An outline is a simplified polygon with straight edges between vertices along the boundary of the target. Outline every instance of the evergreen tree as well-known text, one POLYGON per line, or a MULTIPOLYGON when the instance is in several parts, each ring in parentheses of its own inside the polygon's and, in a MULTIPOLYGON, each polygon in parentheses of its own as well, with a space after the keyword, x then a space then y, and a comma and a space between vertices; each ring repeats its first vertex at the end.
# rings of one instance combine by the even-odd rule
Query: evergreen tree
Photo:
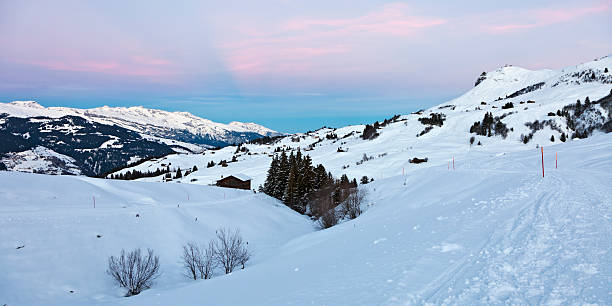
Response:
POLYGON ((273 197, 278 199, 282 199, 287 185, 288 175, 289 177, 290 166, 288 158, 284 150, 281 154, 279 163, 275 188, 273 192, 273 197))
POLYGON ((194 165, 192 169, 192 172, 198 171, 198 169, 196 165, 194 165))
POLYGON ((269 169, 268 170, 267 177, 262 190, 266 194, 274 197, 274 190, 276 186, 278 183, 279 161, 277 155, 273 156, 271 164, 269 169))
POLYGON ((300 206, 300 211, 306 211, 306 207, 308 200, 309 194, 315 190, 315 174, 314 169, 312 165, 312 159, 306 154, 299 164, 298 173, 299 175, 297 188, 298 198, 298 202, 300 206))
POLYGON ((282 198, 283 202, 290 207, 294 208, 296 200, 297 190, 297 179, 298 171, 297 167, 296 158, 292 151, 289 157, 289 173, 286 184, 284 192, 282 198))
POLYGON ((182 174, 180 168, 180 166, 177 170, 176 174, 175 175, 175 179, 182 178, 182 174))

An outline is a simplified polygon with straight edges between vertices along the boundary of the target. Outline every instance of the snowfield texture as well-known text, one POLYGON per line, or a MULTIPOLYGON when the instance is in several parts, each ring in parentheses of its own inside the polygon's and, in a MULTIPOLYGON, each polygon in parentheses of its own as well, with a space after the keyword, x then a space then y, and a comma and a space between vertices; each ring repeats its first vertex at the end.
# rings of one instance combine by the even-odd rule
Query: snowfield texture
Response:
POLYGON ((540 149, 532 149, 509 153, 500 151, 495 154, 473 151, 468 158, 456 162, 454 171, 443 165, 422 168, 405 175, 390 176, 360 187, 369 191, 365 213, 356 219, 326 230, 313 232, 312 223, 262 194, 220 188, 171 183, 127 182, 86 178, 2 172, 0 176, 0 271, 0 303, 11 305, 81 305, 85 304, 124 305, 190 305, 204 301, 214 305, 307 305, 502 304, 612 304, 612 221, 612 134, 599 134, 590 138, 544 148, 546 177, 542 178, 540 149), (179 257, 181 245, 189 240, 204 241, 212 237, 215 228, 225 224, 240 227, 256 254, 247 268, 209 280, 189 281, 182 277, 179 257), (125 298, 104 273, 107 256, 132 247, 153 247, 160 255, 163 274, 156 286, 136 296, 125 298), (92 196, 96 196, 97 208, 92 207, 92 196), (555 155, 560 166, 555 170, 555 155))
POLYGON ((102 301, 116 303, 125 292, 113 285, 105 273, 108 256, 120 254, 121 249, 152 248, 160 257, 163 276, 158 280, 158 286, 169 288, 185 285, 189 281, 184 277, 180 258, 183 245, 190 241, 204 244, 214 237, 216 229, 222 227, 239 228, 254 255, 248 266, 254 265, 275 253, 280 246, 291 239, 314 230, 312 222, 265 195, 246 191, 181 184, 172 184, 128 182, 70 176, 52 176, 0 171, 0 278, 0 305, 67 305, 86 305, 102 301))

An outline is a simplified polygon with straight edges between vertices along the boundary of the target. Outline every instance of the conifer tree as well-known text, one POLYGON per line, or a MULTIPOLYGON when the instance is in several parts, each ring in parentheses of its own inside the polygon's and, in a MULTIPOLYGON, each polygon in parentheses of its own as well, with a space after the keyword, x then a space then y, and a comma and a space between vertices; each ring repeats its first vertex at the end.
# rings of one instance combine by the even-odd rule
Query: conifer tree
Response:
POLYGON ((275 156, 277 155, 273 156, 271 164, 269 169, 268 170, 267 177, 263 187, 263 192, 271 196, 274 196, 274 190, 277 184, 278 176, 279 160, 277 156, 275 156))
POLYGON ((296 157, 292 151, 289 157, 289 173, 284 193, 282 199, 285 204, 295 209, 296 200, 297 192, 297 182, 298 176, 297 178, 298 173, 296 157))
POLYGON ((288 158, 284 150, 281 154, 279 163, 275 188, 273 192, 273 197, 278 199, 282 199, 285 191, 289 174, 290 166, 288 158))

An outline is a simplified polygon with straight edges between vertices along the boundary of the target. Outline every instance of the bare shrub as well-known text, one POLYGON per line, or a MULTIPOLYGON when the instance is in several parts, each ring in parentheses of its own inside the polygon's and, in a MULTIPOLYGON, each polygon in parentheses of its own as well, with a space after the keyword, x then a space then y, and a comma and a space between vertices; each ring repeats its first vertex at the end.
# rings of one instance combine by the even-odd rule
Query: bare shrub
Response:
POLYGON ((160 275, 159 268, 159 257, 154 255, 153 249, 148 249, 146 255, 141 255, 141 249, 136 249, 127 253, 122 249, 120 257, 111 256, 108 261, 108 268, 107 272, 119 286, 128 289, 126 296, 138 295, 143 290, 150 288, 156 278, 160 275))
POLYGON ((319 205, 319 209, 321 213, 318 222, 320 228, 323 229, 329 228, 337 224, 339 219, 337 215, 333 199, 330 196, 330 198, 322 200, 318 202, 319 205))
POLYGON ((183 246, 183 256, 182 254, 183 265, 186 271, 185 272, 188 277, 196 280, 198 276, 198 264, 201 260, 202 254, 200 247, 193 242, 189 242, 188 244, 183 246))
POLYGON ((346 199, 341 205, 342 214, 346 217, 348 216, 350 219, 354 219, 359 216, 362 212, 361 206, 365 199, 366 195, 366 191, 362 189, 354 189, 346 199))
POLYGON ((226 274, 232 273, 234 269, 240 265, 244 268, 245 263, 249 260, 250 254, 242 237, 238 229, 221 228, 217 230, 217 238, 213 241, 214 257, 219 265, 223 267, 226 274))
POLYGON ((202 255, 197 263, 197 268, 200 274, 200 279, 209 279, 213 277, 215 267, 217 266, 217 262, 215 260, 215 252, 214 245, 213 241, 210 241, 207 248, 203 252, 199 253, 202 255))

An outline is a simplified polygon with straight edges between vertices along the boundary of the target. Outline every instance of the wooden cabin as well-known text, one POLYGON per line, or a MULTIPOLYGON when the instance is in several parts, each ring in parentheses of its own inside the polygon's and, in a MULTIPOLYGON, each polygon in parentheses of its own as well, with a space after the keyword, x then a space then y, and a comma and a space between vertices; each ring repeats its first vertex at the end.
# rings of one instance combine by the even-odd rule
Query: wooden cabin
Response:
POLYGON ((221 187, 240 189, 249 190, 251 189, 251 178, 245 175, 239 174, 234 174, 236 175, 231 175, 221 179, 216 182, 216 186, 221 187))

